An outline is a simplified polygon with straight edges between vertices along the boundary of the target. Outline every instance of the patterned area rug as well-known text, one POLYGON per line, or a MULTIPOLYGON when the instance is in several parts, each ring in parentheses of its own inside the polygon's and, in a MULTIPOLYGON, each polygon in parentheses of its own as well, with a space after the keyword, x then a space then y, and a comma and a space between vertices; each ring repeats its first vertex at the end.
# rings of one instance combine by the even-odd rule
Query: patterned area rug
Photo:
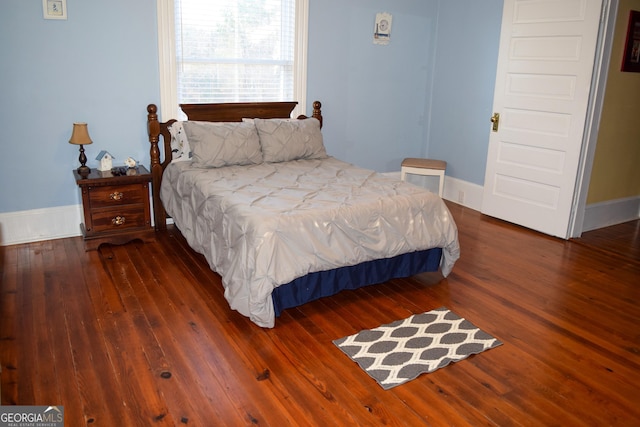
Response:
POLYGON ((462 360, 471 355, 499 346, 503 343, 482 331, 465 319, 458 316, 444 307, 384 325, 333 341, 333 343, 370 375, 385 391, 415 378, 424 373, 429 373, 446 366, 450 363, 462 360))

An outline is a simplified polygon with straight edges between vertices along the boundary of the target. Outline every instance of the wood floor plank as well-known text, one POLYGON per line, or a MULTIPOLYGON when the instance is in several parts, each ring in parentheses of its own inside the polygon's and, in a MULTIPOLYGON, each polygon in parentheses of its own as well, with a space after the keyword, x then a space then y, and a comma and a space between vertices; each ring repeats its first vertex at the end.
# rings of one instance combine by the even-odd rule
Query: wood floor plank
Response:
POLYGON ((16 332, 16 344, 19 352, 16 364, 18 371, 17 397, 15 401, 33 405, 36 401, 36 390, 38 386, 31 378, 37 378, 37 376, 31 377, 37 370, 38 358, 26 356, 34 354, 33 339, 36 335, 36 330, 33 317, 35 308, 33 302, 34 284, 43 273, 32 267, 31 254, 32 250, 30 244, 19 247, 17 256, 18 268, 17 287, 19 291, 17 300, 18 304, 17 317, 16 321, 19 328, 16 332))
MULTIPOLYGON (((154 336, 150 334, 147 316, 139 304, 139 291, 136 287, 138 278, 135 265, 130 262, 118 263, 118 268, 110 271, 112 279, 117 288, 122 300, 126 315, 115 316, 109 328, 107 344, 115 372, 117 376, 124 379, 120 384, 126 394, 141 399, 130 399, 130 410, 136 424, 155 422, 166 425, 172 425, 176 424, 168 410, 165 400, 159 394, 157 388, 157 380, 153 367, 149 365, 149 359, 154 360, 158 351, 154 336)), ((106 251, 115 259, 115 255, 107 247, 106 251)))
POLYGON ((30 335, 30 351, 34 353, 36 360, 50 361, 46 363, 39 363, 34 366, 35 376, 40 380, 34 384, 34 394, 41 397, 37 404, 48 404, 44 402, 53 402, 58 403, 60 400, 55 379, 54 354, 51 346, 50 333, 50 321, 47 317, 47 304, 50 292, 46 289, 47 285, 47 279, 43 262, 43 251, 42 244, 35 243, 30 253, 30 270, 39 272, 30 276, 31 296, 25 310, 31 314, 29 323, 32 331, 30 335), (45 333, 35 333, 41 330, 45 333))
MULTIPOLYGON (((53 245, 48 242, 42 242, 41 251, 46 274, 45 285, 45 293, 46 303, 44 309, 44 314, 46 325, 43 329, 47 332, 43 334, 49 342, 52 352, 50 362, 41 364, 52 369, 51 380, 55 385, 56 395, 47 398, 43 396, 40 404, 64 406, 63 402, 71 400, 80 401, 79 389, 76 382, 71 378, 67 381, 59 381, 58 378, 66 373, 74 372, 75 368, 74 364, 73 351, 70 344, 65 311, 60 308, 65 306, 65 300, 66 296, 63 291, 63 283, 67 280, 66 269, 59 269, 61 257, 61 251, 56 252, 53 245)), ((64 407, 66 416, 72 419, 83 419, 82 407, 78 405, 68 406, 64 407)))
POLYGON ((17 388, 18 380, 18 326, 17 321, 19 317, 18 308, 18 294, 17 281, 18 271, 17 250, 0 247, 0 345, 0 380, 1 387, 0 402, 15 405, 17 401, 18 392, 17 388))
POLYGON ((619 255, 625 260, 635 260, 635 262, 640 262, 640 221, 635 220, 612 226, 602 228, 585 233, 579 238, 572 239, 573 242, 609 254, 614 253, 619 255))
MULTIPOLYGON (((550 328, 547 322, 515 304, 500 311, 484 309, 482 303, 489 300, 488 294, 475 292, 475 286, 471 290, 461 287, 456 290, 462 304, 471 308, 463 311, 463 316, 484 330, 492 334, 507 344, 515 345, 537 360, 544 362, 538 367, 544 367, 547 371, 546 378, 559 384, 567 380, 575 390, 582 390, 583 398, 608 401, 610 393, 622 396, 633 394, 633 384, 628 383, 618 374, 596 363, 601 358, 597 351, 590 351, 590 358, 584 358, 574 350, 578 345, 561 330, 554 326, 550 328), (481 303, 473 307, 468 304, 470 300, 481 303), (566 369, 572 369, 571 375, 567 375, 566 369), (500 322, 506 318, 510 319, 509 323, 500 322), (517 314, 528 313, 523 317, 517 314)), ((632 408, 619 408, 615 411, 609 406, 607 413, 626 411, 637 412, 632 408)), ((627 371, 627 375, 636 375, 631 371, 627 371)), ((565 403, 567 409, 571 408, 571 404, 565 403)), ((586 401, 580 400, 579 407, 586 401)), ((579 349, 584 350, 584 346, 580 344, 579 349)), ((622 370, 626 368, 615 365, 622 370)))
POLYGON ((135 401, 129 402, 129 395, 123 390, 122 383, 127 379, 113 374, 114 357, 108 353, 107 344, 109 337, 101 326, 91 303, 90 296, 87 286, 95 285, 93 269, 86 269, 86 264, 81 261, 86 255, 97 261, 95 254, 86 254, 78 240, 66 239, 56 252, 60 254, 60 260, 67 265, 68 279, 62 283, 62 291, 65 295, 63 309, 65 313, 65 322, 74 362, 73 378, 76 382, 81 398, 80 404, 84 413, 83 419, 73 421, 90 424, 119 425, 131 424, 135 416, 131 410, 132 405, 135 401))
MULTIPOLYGON (((237 405, 243 402, 243 399, 236 398, 235 394, 244 395, 256 393, 255 398, 249 401, 253 403, 261 403, 262 409, 255 406, 244 406, 236 408, 240 416, 244 416, 249 420, 272 419, 273 425, 286 421, 278 418, 281 412, 271 410, 275 406, 279 406, 280 402, 267 395, 267 399, 262 396, 258 388, 251 387, 251 383, 264 371, 265 361, 259 359, 254 362, 247 361, 246 365, 251 369, 245 370, 238 363, 237 353, 230 352, 227 346, 219 347, 213 352, 211 348, 213 344, 226 341, 229 337, 219 336, 224 324, 218 325, 219 319, 212 314, 221 311, 230 311, 223 303, 216 306, 200 306, 203 301, 211 302, 206 291, 203 298, 196 294, 192 296, 188 293, 181 293, 180 289, 167 287, 167 291, 171 293, 171 301, 180 301, 180 297, 190 297, 183 302, 189 307, 190 312, 198 312, 203 314, 204 318, 197 322, 189 320, 189 327, 197 340, 208 360, 211 360, 213 372, 219 380, 224 382, 222 389, 226 389, 231 405, 237 405), (236 392, 235 388, 242 388, 236 392)), ((168 268, 153 270, 160 275, 172 272, 173 266, 168 268)), ((239 346, 243 341, 240 336, 233 339, 234 345, 239 346)), ((293 414, 298 419, 303 419, 307 416, 304 412, 293 414)), ((198 272, 205 275, 213 275, 207 268, 198 272)), ((253 325, 248 325, 252 334, 263 331, 253 328, 253 325)), ((159 278, 160 282, 169 280, 169 276, 159 278)), ((239 317, 238 321, 246 323, 246 319, 239 317)), ((180 274, 179 270, 174 270, 173 273, 180 274)), ((218 290, 220 302, 222 296, 218 290)), ((239 348, 240 354, 245 352, 239 348)), ((156 255, 155 258, 162 259, 156 255)), ((264 386, 266 382, 259 385, 264 386)), ((296 411, 296 407, 291 408, 296 411)))
POLYGON ((564 241, 515 226, 448 202, 458 225, 462 256, 446 279, 439 273, 426 273, 340 294, 284 311, 273 329, 261 329, 227 306, 220 276, 210 270, 203 256, 192 251, 175 228, 158 234, 155 242, 102 247, 97 251, 85 252, 81 238, 62 239, 0 248, 0 348, 2 404, 48 404, 57 399, 65 408, 67 425, 217 425, 314 426, 335 425, 444 426, 637 425, 640 418, 640 333, 640 292, 639 225, 639 221, 585 234, 582 238, 564 241), (385 391, 331 342, 335 339, 444 305, 502 341, 503 345, 385 391))
MULTIPOLYGON (((223 419, 219 412, 225 410, 224 401, 228 399, 226 393, 219 393, 202 379, 210 374, 209 362, 204 361, 200 354, 195 355, 197 348, 194 341, 189 338, 192 333, 192 321, 183 315, 199 308, 192 306, 187 306, 180 294, 169 295, 162 283, 156 279, 143 259, 143 253, 128 251, 131 256, 131 262, 138 266, 141 281, 137 286, 143 286, 148 293, 139 300, 147 315, 150 329, 156 338, 156 342, 151 342, 147 345, 156 351, 148 352, 149 363, 153 370, 156 378, 162 378, 157 385, 175 419, 188 420, 198 425, 206 425, 212 419, 223 419), (207 412, 202 408, 211 408, 207 412)), ((158 272, 161 266, 154 265, 158 272)))
MULTIPOLYGON (((207 397, 209 402, 205 404, 211 408, 211 415, 223 420, 220 413, 233 408, 239 414, 258 413, 254 408, 238 407, 239 400, 231 399, 228 392, 222 393, 217 392, 225 389, 224 376, 216 375, 221 362, 215 353, 210 358, 211 354, 207 349, 212 341, 200 332, 198 321, 194 320, 190 313, 207 311, 207 307, 198 298, 193 296, 190 289, 182 291, 174 287, 169 276, 164 277, 162 273, 166 269, 153 262, 156 257, 142 256, 147 254, 145 249, 144 255, 137 251, 131 261, 138 265, 138 270, 144 275, 141 285, 145 287, 149 293, 148 298, 141 302, 145 306, 145 311, 153 313, 156 320, 150 319, 153 328, 159 334, 168 327, 172 333, 172 337, 165 337, 163 349, 173 355, 172 362, 174 366, 179 359, 184 367, 190 367, 191 373, 187 373, 185 369, 183 373, 191 376, 194 380, 193 384, 199 384, 204 388, 209 390, 207 397), (217 387, 209 387, 205 378, 216 379, 217 387), (182 351, 177 354, 173 352, 174 348, 183 349, 188 349, 186 353, 182 351), (156 307, 151 306, 155 301, 156 307)), ((148 248, 145 246, 138 246, 140 250, 148 248)))
MULTIPOLYGON (((521 330, 522 344, 533 354, 538 354, 542 357, 552 349, 555 357, 549 360, 548 364, 563 363, 571 364, 579 362, 584 365, 584 378, 594 387, 603 385, 601 377, 589 378, 589 372, 601 372, 614 379, 609 392, 615 394, 626 395, 631 394, 636 386, 626 380, 640 370, 637 358, 627 358, 623 360, 616 354, 615 347, 600 338, 589 333, 588 328, 583 330, 575 328, 573 324, 561 320, 556 317, 551 318, 547 313, 537 313, 533 308, 517 303, 508 307, 503 315, 511 318, 516 317, 514 311, 528 314, 525 321, 513 320, 508 326, 509 331, 521 330), (584 360, 580 354, 586 347, 590 348, 590 358, 584 360)), ((476 296, 474 292, 461 287, 457 290, 460 298, 468 294, 470 298, 480 298, 486 301, 490 300, 491 291, 485 289, 480 297, 476 296)), ((484 311, 474 316, 484 321, 491 319, 495 314, 484 311)), ((479 281, 468 286, 474 287, 483 286, 479 281)), ((479 326, 490 331, 492 327, 483 325, 481 321, 479 326)), ((500 320, 496 317, 493 324, 498 324, 500 320)), ((503 325, 502 329, 505 334, 507 330, 503 325)), ((501 332, 496 330, 496 334, 501 332)))

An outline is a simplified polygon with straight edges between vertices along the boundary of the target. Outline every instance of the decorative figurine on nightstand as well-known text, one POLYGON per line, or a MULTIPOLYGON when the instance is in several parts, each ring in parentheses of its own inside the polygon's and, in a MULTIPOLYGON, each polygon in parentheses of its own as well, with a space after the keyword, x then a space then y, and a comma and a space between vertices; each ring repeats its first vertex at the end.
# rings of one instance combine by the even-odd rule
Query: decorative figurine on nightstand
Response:
POLYGON ((127 172, 125 173, 128 175, 135 175, 137 174, 137 170, 136 166, 137 164, 136 160, 131 157, 129 157, 125 160, 125 164, 128 168, 127 172))
POLYGON ((112 168, 112 161, 114 158, 111 154, 104 150, 103 151, 102 149, 96 158, 100 163, 97 169, 102 172, 106 171, 110 171, 112 168))

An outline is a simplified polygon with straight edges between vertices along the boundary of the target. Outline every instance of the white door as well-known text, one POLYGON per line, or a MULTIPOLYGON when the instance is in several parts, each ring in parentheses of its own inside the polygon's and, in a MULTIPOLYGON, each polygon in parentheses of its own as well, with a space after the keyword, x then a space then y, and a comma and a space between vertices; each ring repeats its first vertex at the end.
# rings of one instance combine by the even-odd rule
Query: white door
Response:
POLYGON ((567 237, 584 133, 601 11, 602 0, 505 0, 494 99, 494 112, 499 114, 497 130, 491 132, 487 161, 482 208, 483 213, 554 236, 567 237))

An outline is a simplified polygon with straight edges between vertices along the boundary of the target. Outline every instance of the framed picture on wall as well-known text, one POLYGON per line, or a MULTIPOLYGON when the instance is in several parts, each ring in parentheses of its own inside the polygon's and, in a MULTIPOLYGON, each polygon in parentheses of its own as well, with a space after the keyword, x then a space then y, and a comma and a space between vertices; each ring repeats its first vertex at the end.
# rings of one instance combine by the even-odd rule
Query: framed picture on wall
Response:
POLYGON ((66 0, 43 0, 43 11, 44 19, 52 19, 67 20, 67 11, 66 0))
POLYGON ((640 11, 632 11, 630 13, 628 27, 626 37, 624 53, 621 71, 630 72, 640 72, 640 11))

